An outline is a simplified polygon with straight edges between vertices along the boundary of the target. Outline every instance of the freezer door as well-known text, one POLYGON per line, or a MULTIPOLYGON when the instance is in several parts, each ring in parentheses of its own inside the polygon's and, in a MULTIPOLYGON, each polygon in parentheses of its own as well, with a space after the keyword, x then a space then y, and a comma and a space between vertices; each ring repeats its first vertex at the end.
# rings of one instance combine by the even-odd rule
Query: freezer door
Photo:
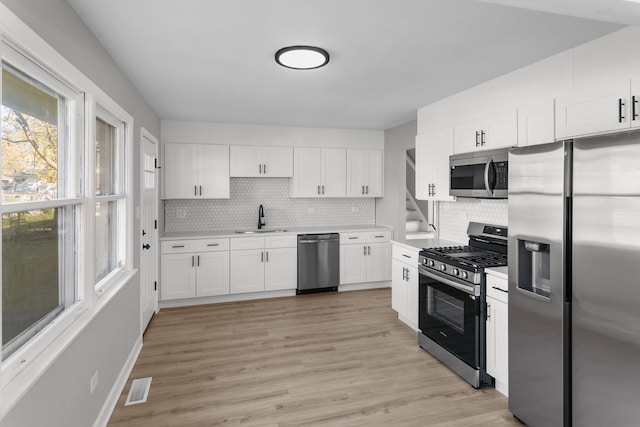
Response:
POLYGON ((640 419, 640 358, 640 260, 640 136, 636 133, 610 137, 590 138, 576 141, 574 147, 573 281, 572 330, 572 370, 573 426, 637 426, 640 419))
POLYGON ((568 307, 564 284, 565 190, 565 158, 570 158, 570 143, 554 143, 528 147, 511 149, 509 160, 509 245, 508 249, 509 267, 509 411, 530 426, 562 426, 565 422, 567 395, 564 378, 568 371, 564 367, 568 362, 563 339, 565 324, 563 318, 568 307))

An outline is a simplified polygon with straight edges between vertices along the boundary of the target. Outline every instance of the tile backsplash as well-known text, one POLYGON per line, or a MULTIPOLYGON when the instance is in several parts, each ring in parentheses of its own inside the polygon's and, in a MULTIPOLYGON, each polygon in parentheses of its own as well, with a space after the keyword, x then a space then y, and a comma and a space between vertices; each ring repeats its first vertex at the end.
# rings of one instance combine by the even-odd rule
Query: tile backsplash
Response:
POLYGON ((440 238, 464 244, 468 242, 467 229, 468 223, 472 221, 505 226, 508 225, 508 204, 507 200, 496 200, 474 199, 459 198, 456 202, 439 202, 438 206, 439 212, 438 218, 440 238))
POLYGON ((257 228, 259 204, 263 204, 267 228, 300 227, 370 224, 375 224, 375 198, 334 198, 312 199, 290 198, 290 178, 230 178, 230 199, 218 200, 165 200, 165 232, 249 229, 257 228))

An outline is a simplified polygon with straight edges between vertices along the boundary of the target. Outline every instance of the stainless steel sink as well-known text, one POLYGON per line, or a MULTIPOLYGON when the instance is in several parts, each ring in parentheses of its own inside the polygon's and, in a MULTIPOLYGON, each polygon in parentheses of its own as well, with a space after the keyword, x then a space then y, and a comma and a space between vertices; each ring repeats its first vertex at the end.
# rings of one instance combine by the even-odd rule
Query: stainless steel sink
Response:
POLYGON ((281 229, 270 229, 264 230, 260 229, 262 230, 251 230, 239 231, 235 231, 236 234, 248 234, 267 233, 279 233, 286 232, 289 230, 281 229))

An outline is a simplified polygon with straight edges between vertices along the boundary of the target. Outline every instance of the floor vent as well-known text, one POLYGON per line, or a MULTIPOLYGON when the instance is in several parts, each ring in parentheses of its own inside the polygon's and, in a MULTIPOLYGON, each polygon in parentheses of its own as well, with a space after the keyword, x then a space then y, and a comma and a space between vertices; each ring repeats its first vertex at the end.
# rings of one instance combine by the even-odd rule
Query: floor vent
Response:
POLYGON ((146 377, 148 378, 137 379, 133 380, 128 396, 125 402, 125 406, 133 405, 135 404, 146 403, 152 379, 152 377, 146 377))

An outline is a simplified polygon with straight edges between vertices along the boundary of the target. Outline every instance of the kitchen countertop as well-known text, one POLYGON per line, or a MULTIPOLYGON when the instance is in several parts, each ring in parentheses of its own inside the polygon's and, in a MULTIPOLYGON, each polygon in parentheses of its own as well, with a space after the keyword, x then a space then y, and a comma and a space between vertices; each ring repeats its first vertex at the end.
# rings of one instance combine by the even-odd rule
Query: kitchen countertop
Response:
MULTIPOLYGON (((167 232, 161 235, 159 240, 196 239, 209 238, 229 238, 265 236, 278 236, 287 235, 310 234, 357 232, 392 230, 394 229, 388 226, 373 224, 364 224, 362 225, 351 225, 333 226, 288 228, 288 227, 275 228, 275 230, 285 229, 287 232, 261 233, 254 233, 246 234, 236 233, 235 230, 208 230, 181 232, 167 232)), ((264 229, 269 231, 269 228, 264 229)))
POLYGON ((502 267, 494 267, 486 268, 485 270, 487 273, 492 275, 496 277, 502 278, 506 280, 508 280, 508 268, 509 267, 506 266, 502 267))
POLYGON ((392 240, 392 243, 405 246, 410 249, 422 249, 439 247, 454 246, 464 245, 463 244, 442 239, 438 238, 431 238, 427 239, 420 239, 398 240, 392 240))

